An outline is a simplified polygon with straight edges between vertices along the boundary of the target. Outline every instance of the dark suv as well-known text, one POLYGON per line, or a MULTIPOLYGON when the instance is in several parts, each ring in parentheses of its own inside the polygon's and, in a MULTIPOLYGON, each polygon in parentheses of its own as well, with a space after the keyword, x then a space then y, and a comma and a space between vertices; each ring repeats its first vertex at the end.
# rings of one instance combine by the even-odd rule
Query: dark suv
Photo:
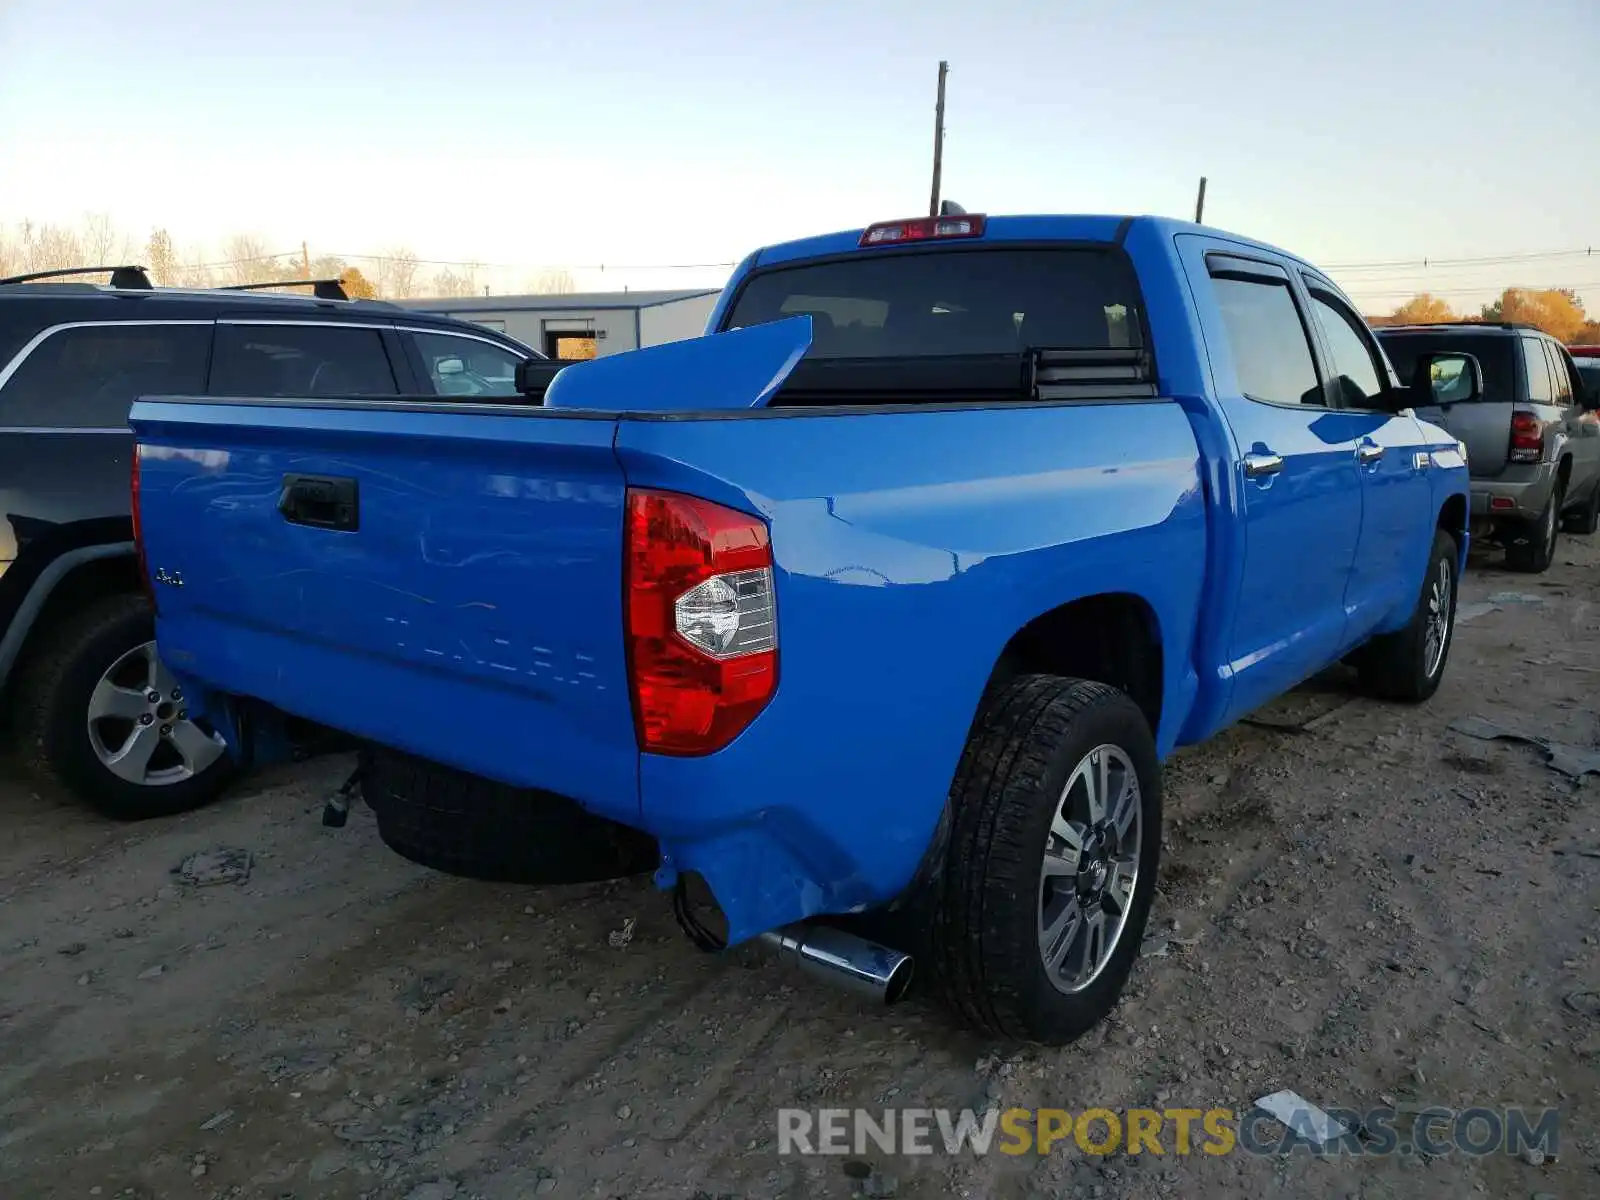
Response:
POLYGON ((228 761, 219 737, 188 718, 183 696, 155 653, 153 621, 141 581, 130 511, 130 404, 140 395, 504 397, 517 404, 516 366, 538 353, 499 332, 378 302, 349 300, 335 281, 317 282, 312 297, 231 288, 197 291, 154 288, 142 268, 124 266, 0 279, 0 673, 21 747, 30 764, 57 778, 108 816, 131 819, 182 811, 207 801, 223 784, 228 761), (111 285, 44 280, 111 272, 111 285))
POLYGON ((1557 340, 1531 326, 1459 323, 1375 329, 1398 374, 1418 395, 1417 416, 1450 430, 1466 447, 1472 486, 1471 511, 1475 532, 1505 545, 1507 565, 1517 571, 1544 572, 1553 559, 1559 529, 1578 534, 1593 533, 1600 522, 1600 419, 1596 415, 1597 395, 1588 389, 1569 352, 1557 340))

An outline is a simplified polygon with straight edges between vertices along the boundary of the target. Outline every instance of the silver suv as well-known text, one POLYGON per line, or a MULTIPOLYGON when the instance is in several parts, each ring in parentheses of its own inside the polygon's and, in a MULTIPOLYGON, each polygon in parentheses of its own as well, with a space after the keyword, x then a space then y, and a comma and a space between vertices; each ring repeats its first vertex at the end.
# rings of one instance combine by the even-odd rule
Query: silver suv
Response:
POLYGON ((1552 563, 1559 530, 1580 534, 1592 534, 1600 522, 1600 396, 1586 386, 1569 353, 1559 342, 1534 327, 1521 325, 1443 324, 1379 328, 1376 332, 1401 380, 1417 392, 1416 416, 1446 428, 1466 445, 1472 486, 1471 507, 1473 534, 1504 545, 1507 565, 1514 570, 1543 573, 1552 563))

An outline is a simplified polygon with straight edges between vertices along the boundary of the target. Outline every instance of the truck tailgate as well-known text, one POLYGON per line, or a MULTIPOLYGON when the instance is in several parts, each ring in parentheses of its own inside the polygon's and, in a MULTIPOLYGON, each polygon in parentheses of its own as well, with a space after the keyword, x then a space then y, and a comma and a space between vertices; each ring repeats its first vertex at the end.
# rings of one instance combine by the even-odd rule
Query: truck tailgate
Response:
POLYGON ((615 421, 608 415, 471 405, 475 420, 458 419, 469 406, 408 408, 365 402, 219 404, 179 399, 139 402, 132 418, 140 443, 139 504, 146 561, 159 611, 158 636, 171 667, 214 689, 264 700, 289 712, 513 784, 556 790, 618 820, 637 816, 637 757, 624 656, 622 600, 623 477, 613 449, 615 421))

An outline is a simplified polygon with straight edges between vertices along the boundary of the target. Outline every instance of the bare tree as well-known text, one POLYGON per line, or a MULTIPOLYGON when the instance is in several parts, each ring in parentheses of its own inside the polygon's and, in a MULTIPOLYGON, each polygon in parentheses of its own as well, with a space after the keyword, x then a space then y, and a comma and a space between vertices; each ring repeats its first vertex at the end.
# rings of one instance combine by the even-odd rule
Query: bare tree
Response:
POLYGON ((477 282, 478 264, 467 264, 456 270, 446 268, 432 275, 429 288, 431 295, 439 297, 463 297, 477 295, 481 292, 477 282))
POLYGON ((144 251, 145 265, 151 274, 154 283, 163 286, 174 286, 179 283, 181 275, 179 255, 170 235, 165 229, 159 228, 152 231, 144 251))
POLYGON ((21 264, 24 271, 57 270, 85 264, 81 240, 72 230, 50 225, 36 226, 29 221, 24 221, 21 228, 20 253, 21 264))
POLYGON ((280 277, 274 265, 277 259, 268 252, 263 241, 253 235, 237 234, 227 240, 221 257, 226 261, 221 270, 226 283, 243 284, 269 281, 280 277))
POLYGON ((125 252, 119 254, 119 241, 126 248, 128 239, 120 237, 109 214, 91 214, 85 216, 80 237, 80 246, 86 260, 82 265, 119 265, 121 260, 127 257, 125 252))
POLYGON ((189 288, 209 288, 215 286, 218 281, 212 267, 204 261, 204 254, 198 250, 194 250, 178 271, 176 282, 178 286, 189 288))
POLYGON ((534 294, 573 294, 576 290, 576 284, 570 272, 563 268, 552 268, 542 271, 534 280, 531 289, 534 294))
POLYGON ((409 248, 397 247, 378 257, 374 262, 375 285, 378 295, 388 298, 403 299, 416 295, 419 264, 415 254, 409 248))

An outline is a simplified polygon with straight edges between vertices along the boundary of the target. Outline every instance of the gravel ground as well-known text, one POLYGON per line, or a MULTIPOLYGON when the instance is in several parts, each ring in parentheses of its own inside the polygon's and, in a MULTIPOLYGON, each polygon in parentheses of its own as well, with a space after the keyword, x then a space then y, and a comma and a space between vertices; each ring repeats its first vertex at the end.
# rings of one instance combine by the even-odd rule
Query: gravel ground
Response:
POLYGON ((0 820, 15 832, 0 845, 0 1195, 24 1197, 394 1197, 398 1200, 551 1197, 1268 1197, 1592 1197, 1600 1194, 1600 856, 1600 777, 1580 784, 1550 768, 1536 746, 1466 737, 1446 726, 1475 715, 1591 750, 1600 742, 1600 538, 1566 539, 1550 574, 1532 579, 1474 563, 1447 680, 1433 703, 1417 711, 1357 699, 1338 681, 1319 681, 1168 766, 1168 848, 1148 947, 1116 1016, 1081 1043, 1052 1052, 991 1046, 955 1030, 922 1001, 880 1013, 788 973, 756 949, 705 957, 677 932, 664 899, 643 882, 535 891, 457 881, 409 865, 382 848, 364 807, 343 831, 319 826, 321 801, 345 777, 347 759, 322 760, 252 779, 207 812, 133 827, 111 826, 10 772, 0 782, 0 820), (1558 1158, 1173 1156, 1087 1156, 1065 1144, 1049 1156, 804 1158, 776 1154, 779 1107, 1145 1106, 1237 1109, 1283 1087, 1330 1108, 1417 1104, 1559 1106, 1563 1138, 1558 1158), (187 856, 222 846, 250 852, 249 878, 194 887, 172 872, 187 856))

